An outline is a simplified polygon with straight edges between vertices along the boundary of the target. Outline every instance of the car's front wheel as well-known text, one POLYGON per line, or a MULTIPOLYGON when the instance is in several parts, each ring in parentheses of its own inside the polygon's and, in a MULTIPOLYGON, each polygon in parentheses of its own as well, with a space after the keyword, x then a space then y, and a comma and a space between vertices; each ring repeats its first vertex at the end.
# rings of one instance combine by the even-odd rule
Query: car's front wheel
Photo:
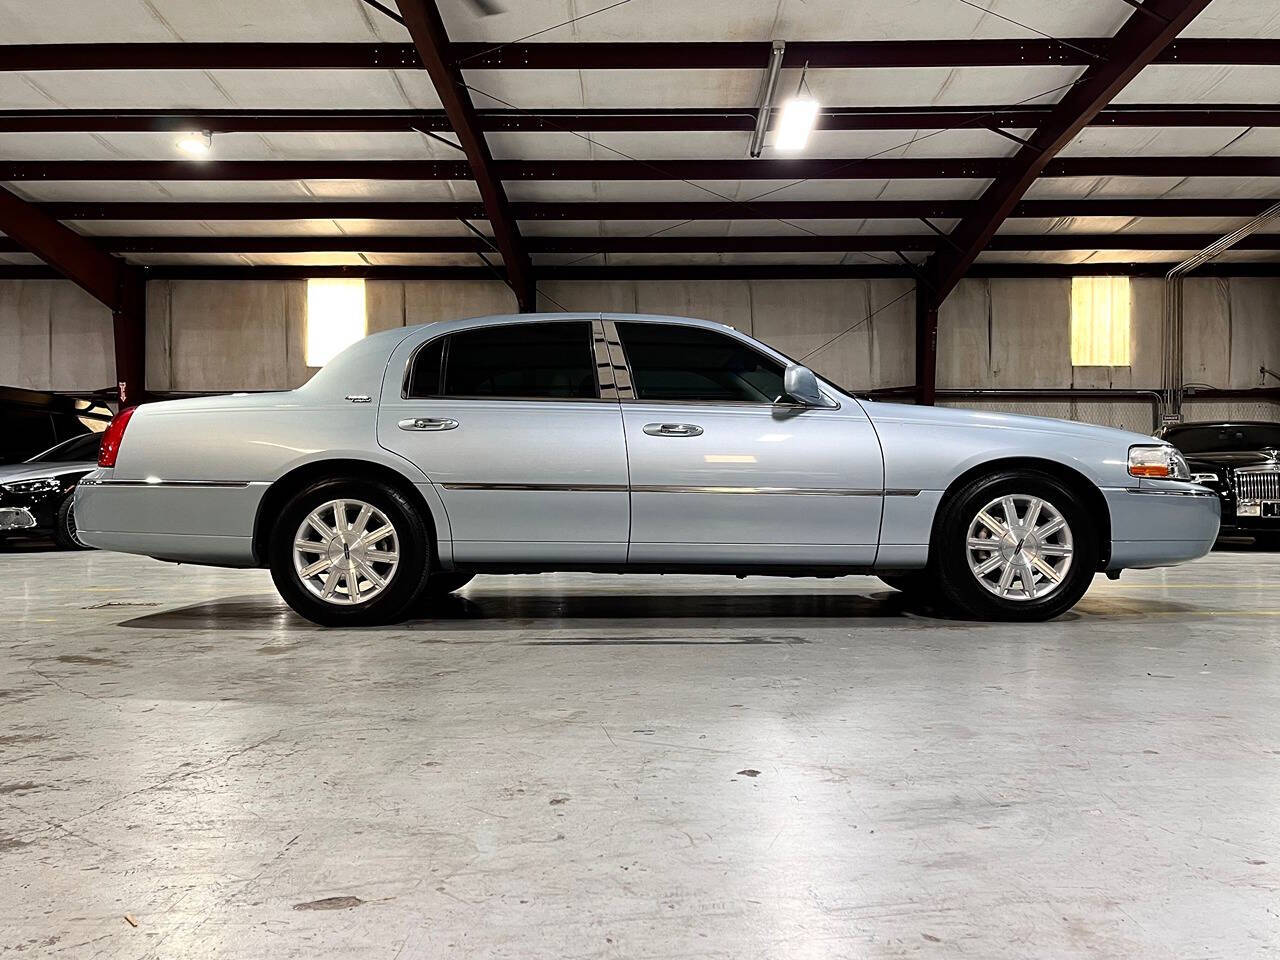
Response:
POLYGON ((1009 471, 973 480, 945 505, 935 534, 934 559, 943 598, 966 614, 988 620, 1036 621, 1052 619, 1070 609, 1086 592, 1097 569, 1100 549, 1095 521, 1079 495, 1053 476, 1031 471, 1009 471))
POLYGON ((430 562, 430 535, 420 513, 404 495, 390 485, 370 480, 322 480, 300 491, 285 505, 273 529, 269 552, 271 575, 282 597, 299 615, 324 626, 373 626, 400 620, 425 588, 430 562))

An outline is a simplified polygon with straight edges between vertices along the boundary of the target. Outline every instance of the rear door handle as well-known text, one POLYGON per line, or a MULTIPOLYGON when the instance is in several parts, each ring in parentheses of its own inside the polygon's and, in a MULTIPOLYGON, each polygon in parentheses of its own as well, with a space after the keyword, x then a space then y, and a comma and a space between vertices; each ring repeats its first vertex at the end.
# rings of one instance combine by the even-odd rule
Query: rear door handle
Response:
POLYGON ((702 435, 704 431, 702 427, 695 424, 679 423, 650 423, 643 426, 643 432, 650 436, 673 437, 690 437, 702 435))
POLYGON ((459 425, 457 420, 446 418, 408 418, 399 420, 398 426, 401 430, 410 431, 435 432, 456 429, 459 425))

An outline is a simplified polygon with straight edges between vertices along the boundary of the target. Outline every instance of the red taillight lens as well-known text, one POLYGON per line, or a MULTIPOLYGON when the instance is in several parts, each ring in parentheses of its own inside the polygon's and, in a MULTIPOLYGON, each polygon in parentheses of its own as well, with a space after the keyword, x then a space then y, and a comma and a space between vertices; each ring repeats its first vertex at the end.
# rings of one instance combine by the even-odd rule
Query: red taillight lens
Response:
POLYGON ((126 427, 136 408, 130 407, 122 410, 113 418, 103 435, 98 462, 99 467, 114 467, 126 427))

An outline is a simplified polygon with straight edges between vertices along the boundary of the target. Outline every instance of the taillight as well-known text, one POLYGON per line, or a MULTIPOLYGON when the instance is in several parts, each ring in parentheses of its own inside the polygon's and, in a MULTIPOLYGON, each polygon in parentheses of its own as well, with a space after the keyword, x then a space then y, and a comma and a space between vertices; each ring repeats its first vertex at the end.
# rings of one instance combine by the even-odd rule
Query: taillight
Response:
POLYGON ((112 420, 103 435, 98 462, 99 467, 114 467, 126 427, 134 412, 137 407, 129 407, 120 411, 112 420))

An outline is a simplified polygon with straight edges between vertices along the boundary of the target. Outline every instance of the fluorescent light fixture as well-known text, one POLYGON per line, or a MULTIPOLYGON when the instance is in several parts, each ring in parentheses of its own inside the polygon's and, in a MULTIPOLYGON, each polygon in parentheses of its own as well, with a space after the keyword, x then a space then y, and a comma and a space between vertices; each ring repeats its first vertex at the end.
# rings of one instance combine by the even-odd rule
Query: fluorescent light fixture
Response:
POLYGON ((181 151, 195 158, 203 158, 208 156, 211 151, 212 134, 208 131, 186 132, 180 136, 175 145, 181 151))
POLYGON ((810 134, 814 128, 820 107, 819 103, 810 96, 797 95, 784 102, 779 119, 774 144, 775 149, 781 152, 796 152, 804 149, 810 134))
POLYGON ((366 335, 367 327, 364 280, 360 278, 312 278, 307 281, 307 311, 305 329, 305 362, 308 367, 318 368, 324 366, 339 352, 366 335))

